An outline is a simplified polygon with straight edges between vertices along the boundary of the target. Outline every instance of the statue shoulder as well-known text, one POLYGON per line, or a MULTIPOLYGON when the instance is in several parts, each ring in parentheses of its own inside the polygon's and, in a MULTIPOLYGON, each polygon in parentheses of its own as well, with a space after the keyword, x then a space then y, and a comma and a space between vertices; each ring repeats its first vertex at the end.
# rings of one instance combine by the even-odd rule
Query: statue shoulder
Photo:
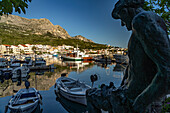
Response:
POLYGON ((162 22, 162 18, 157 15, 157 14, 150 11, 144 11, 140 13, 135 16, 132 21, 132 25, 139 24, 144 25, 148 25, 146 24, 144 23, 151 23, 157 20, 161 20, 162 22))
POLYGON ((144 11, 140 13, 135 16, 132 21, 132 26, 135 30, 136 29, 140 26, 141 28, 151 26, 149 27, 153 27, 153 25, 158 27, 158 26, 164 30, 166 33, 167 31, 166 25, 163 19, 155 13, 154 13, 150 11, 144 11))
POLYGON ((144 11, 140 13, 135 16, 132 21, 132 29, 134 33, 135 31, 138 36, 137 38, 141 41, 146 41, 151 43, 155 45, 155 46, 159 46, 160 44, 163 45, 167 47, 169 46, 169 40, 167 32, 167 30, 164 20, 155 13, 148 11, 144 11))

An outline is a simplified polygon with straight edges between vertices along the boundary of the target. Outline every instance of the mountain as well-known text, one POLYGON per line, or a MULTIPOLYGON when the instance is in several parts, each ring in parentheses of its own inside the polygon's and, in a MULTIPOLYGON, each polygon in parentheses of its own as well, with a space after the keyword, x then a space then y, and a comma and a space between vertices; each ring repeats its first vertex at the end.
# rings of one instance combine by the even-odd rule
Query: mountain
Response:
MULTIPOLYGON (((4 15, 0 17, 0 21, 1 25, 2 25, 3 22, 3 25, 6 24, 5 26, 9 28, 5 29, 8 31, 12 30, 16 30, 16 31, 21 33, 25 35, 29 35, 33 34, 38 35, 46 35, 58 38, 65 39, 76 39, 81 40, 85 42, 92 42, 93 44, 93 41, 86 38, 80 35, 72 37, 69 35, 67 31, 60 26, 58 25, 53 25, 49 20, 45 18, 39 19, 29 19, 14 15, 4 15)), ((0 25, 1 29, 2 27, 2 26, 1 27, 0 25)), ((4 28, 4 26, 3 27, 4 28)))
POLYGON ((71 38, 76 39, 77 39, 87 42, 93 42, 93 41, 86 38, 80 35, 78 35, 71 38))

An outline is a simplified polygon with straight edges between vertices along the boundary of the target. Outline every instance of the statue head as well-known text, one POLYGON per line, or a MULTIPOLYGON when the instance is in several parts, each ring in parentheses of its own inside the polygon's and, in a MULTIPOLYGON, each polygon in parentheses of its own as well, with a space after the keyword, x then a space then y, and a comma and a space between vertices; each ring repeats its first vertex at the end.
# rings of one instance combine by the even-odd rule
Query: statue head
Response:
POLYGON ((136 14, 136 11, 134 11, 138 8, 143 6, 144 2, 144 0, 119 0, 115 5, 115 6, 112 12, 112 17, 115 19, 121 19, 122 26, 126 25, 127 29, 130 30, 132 29, 132 27, 131 23, 133 18, 136 14))

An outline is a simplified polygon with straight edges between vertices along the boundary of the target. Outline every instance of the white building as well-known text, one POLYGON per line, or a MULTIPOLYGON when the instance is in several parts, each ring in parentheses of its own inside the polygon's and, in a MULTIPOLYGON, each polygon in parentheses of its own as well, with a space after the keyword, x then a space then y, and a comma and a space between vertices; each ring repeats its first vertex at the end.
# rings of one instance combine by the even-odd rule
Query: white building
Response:
POLYGON ((25 55, 26 54, 33 54, 32 47, 27 46, 22 44, 19 44, 18 46, 20 50, 20 52, 23 51, 25 55))
POLYGON ((11 48, 14 55, 20 54, 21 49, 17 46, 15 45, 11 45, 11 47, 9 48, 11 48))
POLYGON ((12 49, 10 47, 12 46, 8 45, 3 44, 5 45, 0 45, 0 53, 3 54, 8 54, 12 53, 12 49))

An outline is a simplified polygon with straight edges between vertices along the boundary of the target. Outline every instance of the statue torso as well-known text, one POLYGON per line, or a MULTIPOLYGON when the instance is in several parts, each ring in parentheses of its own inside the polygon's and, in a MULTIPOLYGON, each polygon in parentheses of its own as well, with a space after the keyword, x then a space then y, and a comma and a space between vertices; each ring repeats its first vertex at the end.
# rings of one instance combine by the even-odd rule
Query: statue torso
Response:
POLYGON ((133 32, 129 41, 128 47, 129 59, 129 65, 128 78, 128 82, 127 86, 128 88, 128 92, 134 92, 134 94, 128 94, 129 97, 134 98, 144 90, 151 82, 157 71, 156 69, 156 65, 153 62, 146 54, 140 42, 136 37, 136 34, 134 33, 133 32))

